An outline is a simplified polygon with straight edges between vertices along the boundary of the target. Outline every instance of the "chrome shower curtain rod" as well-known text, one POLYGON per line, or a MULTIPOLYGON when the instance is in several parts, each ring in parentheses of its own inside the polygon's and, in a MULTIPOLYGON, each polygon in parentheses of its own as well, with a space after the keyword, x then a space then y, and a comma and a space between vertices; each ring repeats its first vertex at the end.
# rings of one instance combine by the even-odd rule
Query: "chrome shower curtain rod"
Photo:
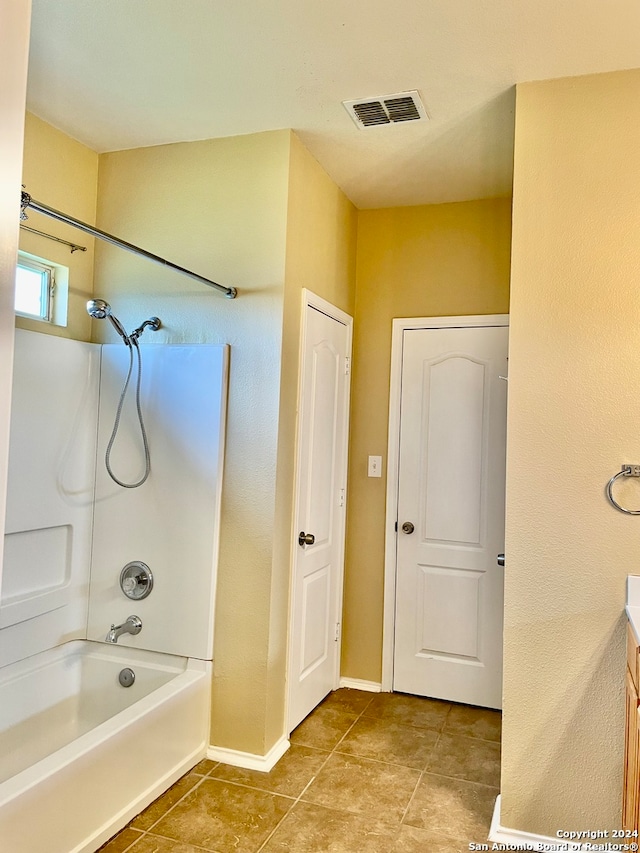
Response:
POLYGON ((27 207, 76 228, 109 243, 146 258, 196 280, 223 293, 227 298, 234 299, 237 295, 237 289, 232 287, 228 288, 145 250, 106 232, 63 213, 33 199, 24 189, 21 193, 21 220, 27 219, 26 211, 27 207))

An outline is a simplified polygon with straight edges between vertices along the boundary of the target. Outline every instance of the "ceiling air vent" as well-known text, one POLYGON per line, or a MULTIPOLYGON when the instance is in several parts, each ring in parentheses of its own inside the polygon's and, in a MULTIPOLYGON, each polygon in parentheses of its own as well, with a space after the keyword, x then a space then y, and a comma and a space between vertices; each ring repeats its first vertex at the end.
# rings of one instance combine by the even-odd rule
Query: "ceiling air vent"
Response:
POLYGON ((417 91, 415 90, 396 94, 372 98, 343 101, 344 106, 358 127, 364 129, 410 121, 424 120, 428 119, 428 115, 417 91))

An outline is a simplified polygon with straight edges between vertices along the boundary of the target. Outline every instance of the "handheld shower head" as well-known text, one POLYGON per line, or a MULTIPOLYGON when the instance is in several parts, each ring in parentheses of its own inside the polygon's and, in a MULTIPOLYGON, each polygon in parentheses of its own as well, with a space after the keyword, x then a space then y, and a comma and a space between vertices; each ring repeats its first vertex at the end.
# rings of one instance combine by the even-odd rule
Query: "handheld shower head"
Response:
POLYGON ((86 307, 88 314, 95 319, 104 319, 111 314, 111 307, 107 302, 101 299, 94 299, 87 302, 86 307))
POLYGON ((118 319, 112 313, 111 306, 105 300, 99 299, 94 299, 87 302, 86 308, 89 315, 95 319, 103 319, 108 318, 118 334, 122 337, 123 341, 128 345, 130 344, 129 338, 124 328, 118 319))

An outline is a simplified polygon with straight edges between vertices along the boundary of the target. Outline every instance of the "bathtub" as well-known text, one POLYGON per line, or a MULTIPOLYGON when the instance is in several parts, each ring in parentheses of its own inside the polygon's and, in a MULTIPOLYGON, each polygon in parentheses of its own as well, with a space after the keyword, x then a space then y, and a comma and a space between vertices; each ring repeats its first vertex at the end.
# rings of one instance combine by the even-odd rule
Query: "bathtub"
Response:
POLYGON ((73 641, 0 669, 0 850, 10 853, 92 853, 205 755, 208 742, 210 690, 210 664, 202 661, 88 641, 73 641), (136 673, 131 687, 122 687, 117 676, 126 666, 136 673))

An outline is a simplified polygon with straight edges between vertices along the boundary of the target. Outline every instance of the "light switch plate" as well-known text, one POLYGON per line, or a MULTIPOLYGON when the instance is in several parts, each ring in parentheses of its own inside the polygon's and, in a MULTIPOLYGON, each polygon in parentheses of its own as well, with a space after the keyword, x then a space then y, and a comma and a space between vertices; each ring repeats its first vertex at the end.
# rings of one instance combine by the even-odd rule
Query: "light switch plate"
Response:
POLYGON ((382 475, 382 456, 368 456, 368 477, 375 477, 380 478, 382 475))

